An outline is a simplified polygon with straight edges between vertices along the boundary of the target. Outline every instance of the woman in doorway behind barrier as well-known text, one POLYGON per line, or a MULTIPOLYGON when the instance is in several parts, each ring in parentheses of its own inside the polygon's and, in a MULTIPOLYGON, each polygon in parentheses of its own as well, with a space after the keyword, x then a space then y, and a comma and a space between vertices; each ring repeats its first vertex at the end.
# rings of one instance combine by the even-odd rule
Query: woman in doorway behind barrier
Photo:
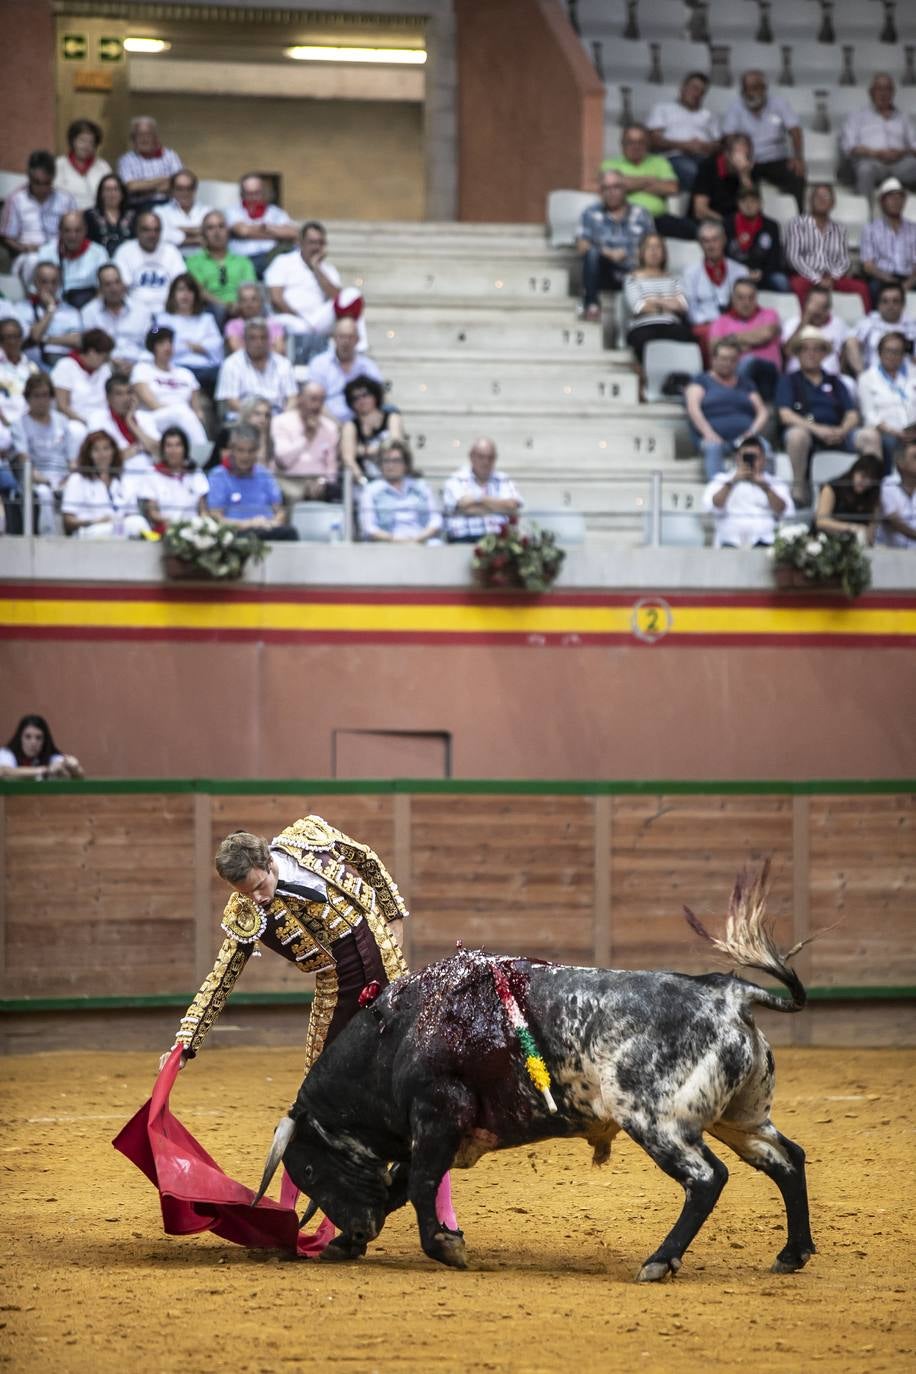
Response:
POLYGON ((39 714, 27 714, 21 718, 13 735, 5 747, 0 748, 0 779, 22 780, 77 779, 83 776, 82 767, 75 756, 63 754, 58 750, 46 719, 39 714))

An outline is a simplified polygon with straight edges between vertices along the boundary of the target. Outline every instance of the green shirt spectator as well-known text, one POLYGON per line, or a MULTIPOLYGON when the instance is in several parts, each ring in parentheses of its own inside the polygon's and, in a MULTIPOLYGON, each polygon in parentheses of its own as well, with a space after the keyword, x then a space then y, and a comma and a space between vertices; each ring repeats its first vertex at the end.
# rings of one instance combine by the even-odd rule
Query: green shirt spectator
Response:
POLYGON ((677 194, 679 188, 675 171, 669 160, 662 155, 650 153, 648 132, 640 125, 633 125, 625 129, 621 138, 622 156, 603 161, 600 169, 617 171, 624 177, 627 188, 627 199, 629 203, 643 206, 655 219, 667 212, 667 197, 677 194))
POLYGON ((256 281, 254 268, 249 258, 228 251, 229 233, 227 221, 221 211, 211 211, 205 216, 200 227, 204 246, 202 251, 194 254, 187 259, 186 268, 198 283, 208 303, 224 306, 234 304, 240 284, 256 281))

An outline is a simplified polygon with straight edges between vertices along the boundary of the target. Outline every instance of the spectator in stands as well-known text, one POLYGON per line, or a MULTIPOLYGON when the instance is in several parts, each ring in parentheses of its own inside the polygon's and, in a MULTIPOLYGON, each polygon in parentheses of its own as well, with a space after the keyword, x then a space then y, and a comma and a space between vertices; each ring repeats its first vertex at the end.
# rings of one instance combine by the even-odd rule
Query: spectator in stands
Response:
POLYGON ((354 417, 343 424, 340 440, 342 465, 352 472, 356 482, 360 484, 380 476, 378 456, 382 448, 391 440, 404 438, 403 420, 397 407, 385 403, 383 385, 369 376, 359 375, 346 384, 344 395, 346 403, 354 417))
POLYGON ((681 189, 688 190, 693 188, 700 162, 718 151, 721 139, 721 130, 718 118, 711 111, 701 108, 709 85, 709 77, 702 73, 694 72, 687 75, 682 82, 677 101, 657 103, 652 109, 648 121, 651 148, 653 152, 664 154, 674 169, 681 189))
POLYGON ((57 747, 47 721, 42 715, 30 714, 22 717, 12 737, 0 751, 0 777, 6 780, 80 779, 83 775, 83 770, 76 756, 62 754, 57 747))
POLYGON ((138 402, 135 418, 143 433, 161 436, 168 427, 176 426, 184 430, 193 445, 207 445, 207 435, 204 427, 199 382, 191 370, 174 364, 174 331, 166 326, 154 326, 147 337, 146 346, 152 357, 152 361, 140 361, 133 368, 130 379, 138 402))
POLYGON ((880 515, 881 489, 883 471, 881 459, 871 454, 863 454, 857 458, 849 469, 839 477, 825 483, 818 494, 814 523, 816 532, 847 533, 851 528, 858 532, 862 541, 870 545, 875 543, 880 515))
POLYGON ((806 328, 812 328, 828 340, 831 346, 829 353, 821 359, 821 366, 835 377, 841 374, 843 351, 849 332, 845 323, 837 316, 832 313, 832 296, 829 288, 817 286, 810 289, 803 310, 784 321, 782 331, 783 347, 787 358, 785 372, 798 371, 799 363, 795 343, 801 331, 806 328))
POLYGON ((759 393, 749 379, 738 373, 739 350, 733 343, 720 339, 713 347, 710 368, 688 384, 684 393, 687 415, 698 450, 703 456, 706 476, 709 481, 724 467, 726 462, 745 439, 759 436, 769 420, 769 413, 759 393))
POLYGON ((239 423, 249 425, 256 429, 260 437, 260 441, 256 460, 267 467, 270 471, 274 471, 274 454, 271 427, 274 416, 270 402, 263 397, 254 396, 245 400, 239 410, 239 423))
POLYGON ((199 251, 203 244, 202 231, 203 218, 209 213, 209 207, 199 204, 196 198, 198 179, 194 172, 182 167, 170 179, 170 199, 157 210, 162 224, 163 241, 176 247, 186 259, 199 251))
POLYGON ((114 371, 105 384, 105 405, 90 413, 86 421, 89 432, 106 432, 115 442, 121 456, 122 472, 130 474, 147 471, 158 448, 158 435, 151 425, 146 431, 138 418, 138 399, 132 390, 129 377, 114 371))
POLYGON ((31 290, 24 301, 3 307, 2 313, 7 316, 14 313, 24 328, 27 357, 48 368, 81 344, 82 322, 79 311, 62 301, 60 293, 60 270, 55 264, 45 263, 37 266, 33 272, 31 290))
POLYGON ((780 292, 788 292, 790 288, 784 265, 779 226, 773 219, 763 215, 759 189, 754 185, 739 188, 737 199, 737 211, 725 217, 726 242, 726 254, 729 259, 740 264, 745 270, 745 275, 763 289, 780 292))
POLYGON ((137 497, 141 512, 155 532, 163 533, 168 523, 197 514, 205 514, 209 489, 207 477, 192 464, 188 437, 181 428, 173 426, 163 431, 158 448, 158 462, 142 478, 138 487, 137 497))
POLYGON ((71 211, 61 217, 57 239, 48 242, 38 252, 36 262, 54 262, 61 271, 63 300, 81 310, 95 295, 99 269, 108 262, 108 256, 103 247, 87 238, 85 217, 82 211, 71 211))
MULTIPOLYGON (((204 216, 201 226, 202 248, 187 259, 187 269, 199 284, 204 298, 219 320, 223 319, 227 308, 233 306, 244 283, 255 283, 255 272, 250 257, 228 251, 229 231, 226 217, 220 210, 211 210, 204 216)), ((261 316, 264 312, 263 305, 259 299, 259 307, 254 313, 261 316)))
POLYGON ((866 315, 871 307, 868 285, 850 275, 851 260, 846 229, 830 217, 836 202, 832 186, 820 182, 811 188, 809 198, 809 213, 790 220, 784 228, 785 255, 792 273, 791 288, 803 307, 812 285, 819 285, 841 293, 852 293, 860 296, 866 315))
POLYGON ((132 300, 144 306, 154 315, 164 310, 169 287, 173 279, 185 271, 184 259, 174 246, 162 242, 162 226, 158 215, 150 210, 138 214, 136 222, 136 239, 125 242, 117 249, 114 260, 131 295, 132 300))
POLYGON ((307 382, 298 396, 296 405, 271 420, 270 428, 273 450, 273 471, 287 505, 292 505, 299 501, 334 500, 339 496, 338 459, 339 426, 324 411, 325 395, 323 387, 315 382, 307 382))
POLYGON ((334 302, 342 283, 338 271, 326 258, 327 244, 325 227, 317 221, 309 220, 302 225, 298 251, 279 254, 270 262, 263 279, 269 290, 272 309, 289 331, 304 336, 303 342, 307 345, 303 359, 325 345, 335 323, 334 302))
POLYGON ((297 531, 287 524, 281 493, 276 481, 265 466, 256 463, 260 436, 251 425, 237 425, 231 432, 228 452, 221 465, 210 472, 208 506, 211 512, 228 524, 255 532, 263 540, 297 540, 297 531))
POLYGON ((637 266, 638 248, 643 238, 654 229, 652 217, 641 205, 627 203, 626 183, 620 172, 608 171, 600 175, 599 188, 601 200, 583 210, 579 225, 576 246, 582 261, 583 294, 582 315, 588 321, 600 321, 599 294, 600 290, 620 290, 625 278, 637 266))
POLYGON ((635 353, 641 369, 646 345, 654 339, 694 342, 694 337, 686 319, 688 306, 684 289, 679 279, 668 271, 667 249, 663 237, 654 233, 646 236, 639 248, 639 267, 625 282, 625 295, 630 318, 627 342, 635 353))
POLYGON ((55 163, 55 189, 72 197, 76 207, 84 212, 94 205, 100 181, 106 175, 111 173, 111 166, 97 154, 103 137, 101 128, 91 120, 80 118, 71 122, 67 131, 68 151, 66 155, 58 156, 55 163))
POLYGON ((93 431, 83 441, 74 466, 63 487, 62 508, 65 534, 82 539, 115 538, 140 538, 149 530, 146 520, 135 510, 135 501, 122 480, 120 455, 116 445, 108 434, 93 431))
MULTIPOLYGON (((248 322, 254 319, 264 317, 266 308, 264 299, 265 287, 253 279, 249 282, 245 282, 239 286, 235 307, 235 313, 225 326, 224 335, 228 352, 235 352, 242 348, 244 343, 244 330, 248 322)), ((267 323, 270 345, 273 350, 286 357, 286 339, 284 327, 278 320, 268 316, 267 323)))
POLYGON ((0 421, 8 427, 21 417, 26 408, 25 388, 29 378, 39 372, 38 364, 26 357, 23 349, 24 331, 18 319, 9 317, 0 320, 0 421))
POLYGON ((785 484, 766 473, 767 453, 759 438, 746 438, 735 453, 735 465, 733 470, 720 472, 709 481, 703 494, 703 508, 714 516, 715 524, 714 545, 720 548, 768 547, 773 544, 779 520, 794 513, 795 508, 789 491, 785 484))
POLYGON ((754 69, 742 73, 740 84, 741 98, 734 101, 725 114, 723 126, 726 133, 743 133, 750 138, 754 154, 756 177, 793 196, 801 214, 803 210, 806 171, 804 159, 803 137, 799 120, 789 104, 782 97, 770 95, 764 72, 754 69))
POLYGON ((182 160, 175 151, 162 145, 157 123, 150 116, 137 116, 131 120, 130 131, 131 150, 119 158, 117 168, 118 174, 127 189, 130 205, 135 208, 164 204, 169 199, 171 179, 182 167, 182 160))
POLYGON ((469 461, 448 478, 443 489, 443 506, 448 541, 454 543, 477 543, 485 534, 499 532, 510 517, 519 514, 523 505, 522 499, 513 481, 503 472, 496 468, 497 450, 493 440, 482 437, 474 441, 469 451, 469 461))
POLYGON ((688 317, 694 335, 703 350, 704 359, 708 358, 707 343, 710 325, 729 305, 734 285, 745 276, 744 267, 726 258, 726 233, 722 224, 713 219, 699 224, 697 237, 703 254, 702 260, 688 268, 684 276, 684 287, 688 305, 688 317))
POLYGON ((55 166, 52 154, 42 149, 31 153, 27 163, 26 182, 6 196, 0 216, 0 239, 11 255, 14 269, 24 283, 30 280, 34 271, 36 254, 45 243, 56 238, 61 217, 76 206, 72 195, 53 188, 55 166))
POLYGON ((724 138, 721 152, 712 154, 701 162, 694 184, 691 211, 692 218, 698 222, 713 219, 725 222, 737 213, 740 192, 755 188, 757 176, 751 139, 743 134, 733 134, 724 138))
POLYGON ((346 317, 338 320, 333 329, 333 346, 310 360, 309 368, 309 380, 317 381, 324 387, 326 394, 325 408, 341 424, 355 417, 345 397, 346 384, 357 377, 367 377, 381 383, 383 379, 377 364, 365 353, 357 354, 358 338, 358 327, 355 321, 346 317))
POLYGON ((53 405, 54 393, 50 378, 45 372, 37 372, 28 379, 24 387, 25 412, 12 424, 10 452, 13 468, 18 472, 26 459, 31 460, 33 489, 40 513, 36 525, 40 533, 53 533, 53 515, 54 501, 70 471, 69 454, 70 435, 66 419, 57 412, 53 405))
POLYGON ((906 362, 907 340, 902 333, 892 331, 885 334, 878 345, 878 361, 859 376, 859 401, 864 424, 877 429, 881 436, 886 473, 893 472, 894 455, 899 445, 916 436, 916 364, 906 362))
POLYGON ((111 337, 101 330, 90 330, 83 333, 79 348, 57 362, 51 374, 57 409, 70 422, 71 452, 75 454, 87 433, 87 421, 90 414, 105 405, 105 385, 111 375, 110 361, 113 344, 111 337))
POLYGON ((157 324, 172 329, 174 336, 174 362, 179 366, 188 368, 194 375, 205 392, 212 396, 224 356, 224 347, 219 328, 212 314, 205 309, 201 291, 195 278, 189 272, 183 272, 172 281, 166 301, 165 312, 157 317, 157 324))
POLYGON ((916 439, 910 439, 897 454, 897 473, 884 478, 881 488, 881 499, 880 506, 882 521, 878 534, 879 542, 897 548, 916 549, 916 439))
POLYGON ((879 216, 864 227, 860 244, 860 256, 865 274, 869 280, 874 300, 883 282, 898 282, 907 293, 916 285, 916 221, 905 218, 903 212, 907 196, 900 181, 892 176, 878 187, 879 216))
POLYGON ((731 343, 739 351, 738 372, 740 376, 748 378, 767 404, 773 401, 777 383, 782 371, 782 355, 780 343, 781 327, 780 318, 774 309, 760 307, 755 283, 747 277, 738 280, 733 287, 729 308, 710 324, 708 339, 711 348, 719 339, 731 343))
POLYGON ((893 176, 911 190, 916 189, 916 125, 912 115, 901 112, 895 105, 895 82, 886 71, 874 75, 869 91, 870 108, 848 115, 840 139, 841 148, 852 168, 858 193, 871 199, 876 183, 893 176))
POLYGON ((97 270, 98 294, 83 307, 82 314, 83 327, 87 329, 102 329, 114 339, 112 366, 119 371, 126 371, 145 354, 145 339, 150 327, 150 312, 146 307, 130 298, 118 267, 111 263, 107 263, 97 270))
POLYGON ((290 361, 271 348, 267 322, 262 318, 256 317, 247 321, 244 327, 244 347, 226 358, 220 370, 216 391, 216 399, 223 403, 223 412, 228 418, 237 415, 242 402, 249 397, 257 395, 269 401, 275 415, 289 406, 299 391, 290 361))
POLYGON ((621 140, 622 156, 603 161, 601 171, 617 171, 623 178, 629 203, 641 206, 652 216, 658 233, 667 237, 693 239, 693 228, 688 221, 667 212, 667 198, 678 193, 678 184, 674 169, 667 158, 649 152, 649 132, 643 125, 633 124, 624 128, 621 140))
POLYGON ((831 341, 815 327, 805 325, 794 338, 792 348, 798 358, 799 369, 782 377, 777 388, 776 403, 783 430, 783 441, 793 467, 793 497, 797 505, 805 505, 809 495, 808 476, 811 453, 824 449, 873 454, 880 465, 880 437, 875 429, 859 428, 859 414, 841 380, 826 370, 825 361, 831 351, 831 341))
POLYGON ((856 377, 877 360, 877 345, 887 332, 894 331, 901 333, 907 341, 907 352, 912 356, 916 342, 916 318, 905 313, 905 297, 903 289, 898 283, 884 283, 878 293, 877 308, 857 325, 854 336, 847 338, 844 357, 856 377))
POLYGON ((442 528, 442 520, 428 485, 413 473, 411 452, 405 440, 398 439, 387 442, 379 456, 381 475, 367 484, 361 492, 359 510, 362 539, 372 542, 396 542, 427 543, 437 538, 442 528))
POLYGON ((232 234, 231 251, 249 258, 257 276, 262 277, 272 253, 283 244, 294 244, 299 236, 298 228, 281 208, 269 202, 267 186, 258 174, 250 173, 240 179, 240 203, 227 212, 227 218, 232 234))
POLYGON ((87 231, 90 238, 104 248, 109 257, 114 257, 119 247, 134 237, 137 214, 129 205, 126 188, 119 177, 109 173, 100 180, 94 206, 86 212, 87 231))

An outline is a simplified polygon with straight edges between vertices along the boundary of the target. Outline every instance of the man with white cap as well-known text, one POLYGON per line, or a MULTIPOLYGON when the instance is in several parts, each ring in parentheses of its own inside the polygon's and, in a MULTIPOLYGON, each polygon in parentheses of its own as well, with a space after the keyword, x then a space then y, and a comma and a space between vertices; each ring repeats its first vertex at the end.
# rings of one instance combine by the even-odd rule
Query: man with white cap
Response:
POLYGON ((874 75, 869 91, 870 108, 851 113, 844 123, 840 142, 842 151, 851 164, 859 194, 871 197, 877 184, 891 176, 895 177, 911 189, 916 189, 916 121, 894 105, 895 83, 889 72, 879 72, 874 75))
POLYGON ((916 221, 905 218, 903 212, 906 200, 906 192, 899 178, 889 177, 878 187, 877 196, 880 211, 879 216, 864 227, 860 245, 860 257, 875 300, 882 282, 899 282, 906 292, 912 290, 916 282, 916 221))
POLYGON ((792 341, 792 350, 798 356, 799 369, 782 377, 777 386, 775 402, 779 419, 783 427, 783 442, 793 467, 793 498, 797 505, 806 505, 809 497, 808 473, 811 454, 819 450, 839 450, 881 456, 881 438, 876 428, 860 428, 860 416, 841 380, 826 371, 823 364, 832 349, 831 341, 813 326, 807 325, 799 330, 792 341))

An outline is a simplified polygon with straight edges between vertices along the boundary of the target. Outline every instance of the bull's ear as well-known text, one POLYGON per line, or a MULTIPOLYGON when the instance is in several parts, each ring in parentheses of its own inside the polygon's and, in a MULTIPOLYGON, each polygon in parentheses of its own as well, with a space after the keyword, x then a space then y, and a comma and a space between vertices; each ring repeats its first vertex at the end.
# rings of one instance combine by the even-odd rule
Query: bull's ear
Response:
POLYGON ((335 1149, 339 1149, 343 1148, 343 1142, 337 1137, 327 1131, 313 1115, 307 1116, 307 1123, 310 1128, 314 1130, 323 1143, 330 1148, 335 1149))

